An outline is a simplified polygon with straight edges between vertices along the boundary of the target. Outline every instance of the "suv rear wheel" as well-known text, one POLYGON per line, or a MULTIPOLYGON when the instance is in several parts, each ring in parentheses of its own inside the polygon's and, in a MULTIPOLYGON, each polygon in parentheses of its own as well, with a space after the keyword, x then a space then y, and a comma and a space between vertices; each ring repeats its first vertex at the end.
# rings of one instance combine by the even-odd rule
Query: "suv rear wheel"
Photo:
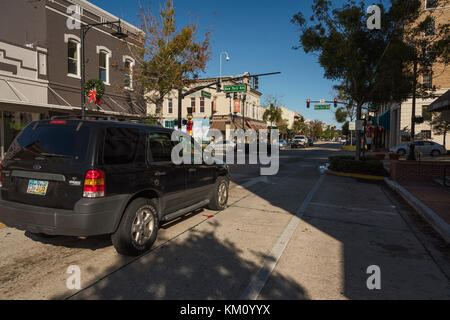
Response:
POLYGON ((435 157, 439 157, 441 154, 442 153, 438 150, 433 150, 431 153, 432 156, 435 157))
POLYGON ((115 233, 111 236, 112 242, 117 252, 120 254, 131 256, 137 256, 142 254, 149 250, 157 238, 158 228, 159 220, 158 222, 157 205, 156 200, 143 198, 139 198, 134 200, 129 204, 115 233))
POLYGON ((220 211, 225 209, 228 201, 229 187, 229 183, 227 179, 222 176, 217 179, 214 190, 209 203, 208 208, 215 211, 220 211))

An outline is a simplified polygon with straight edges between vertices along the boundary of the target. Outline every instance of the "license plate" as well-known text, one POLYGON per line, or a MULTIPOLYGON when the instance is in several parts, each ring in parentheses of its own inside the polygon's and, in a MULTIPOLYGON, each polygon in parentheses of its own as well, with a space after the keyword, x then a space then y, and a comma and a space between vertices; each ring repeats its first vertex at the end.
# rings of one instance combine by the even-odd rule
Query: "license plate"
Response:
POLYGON ((47 192, 49 182, 47 181, 30 180, 28 186, 27 193, 30 194, 36 195, 45 196, 47 192))

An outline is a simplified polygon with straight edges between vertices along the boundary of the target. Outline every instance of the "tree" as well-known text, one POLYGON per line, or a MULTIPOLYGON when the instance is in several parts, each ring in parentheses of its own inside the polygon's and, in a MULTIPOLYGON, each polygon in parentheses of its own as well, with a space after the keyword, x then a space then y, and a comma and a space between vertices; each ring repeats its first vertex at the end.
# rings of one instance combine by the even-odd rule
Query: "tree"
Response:
POLYGON ((277 127, 281 136, 284 138, 286 138, 289 132, 288 123, 288 121, 284 119, 282 119, 277 123, 277 127))
POLYGON ((265 111, 263 115, 263 120, 266 122, 270 122, 271 126, 272 128, 273 126, 273 125, 280 122, 282 118, 282 112, 281 108, 277 107, 274 103, 271 103, 265 111))
MULTIPOLYGON (((421 0, 391 0, 391 5, 387 11, 380 3, 382 30, 368 30, 367 25, 368 16, 364 2, 357 4, 353 1, 347 2, 340 8, 332 9, 332 2, 328 0, 314 0, 312 7, 313 13, 308 23, 300 11, 292 18, 292 22, 300 27, 300 45, 294 49, 302 49, 307 53, 316 53, 320 64, 324 69, 326 78, 336 81, 340 81, 346 93, 356 105, 356 120, 361 119, 362 107, 369 104, 381 105, 386 103, 401 102, 408 98, 412 91, 414 79, 411 65, 416 58, 415 51, 415 46, 405 40, 404 26, 414 24, 421 14, 421 0)), ((441 42, 435 48, 434 54, 428 56, 435 60, 437 56, 445 52, 445 43, 441 42)), ((361 136, 358 130, 356 158, 360 158, 361 146, 360 142, 361 136)), ((425 30, 427 26, 422 24, 413 31, 425 30)))
POLYGON ((315 120, 310 123, 310 133, 312 136, 312 137, 316 139, 323 136, 323 124, 322 122, 318 120, 315 120))
POLYGON ((294 134, 300 134, 298 133, 305 135, 310 135, 310 127, 304 121, 296 120, 295 120, 292 127, 292 130, 294 134))
POLYGON ((186 87, 190 80, 198 78, 199 73, 204 73, 208 62, 210 58, 210 35, 207 31, 202 41, 197 41, 197 26, 193 24, 186 25, 178 31, 176 27, 175 12, 172 0, 168 0, 160 11, 158 17, 154 16, 150 7, 145 8, 141 7, 140 17, 142 22, 142 28, 145 33, 145 45, 142 54, 142 59, 138 61, 139 65, 138 72, 135 76, 136 80, 140 82, 146 94, 148 101, 156 106, 155 112, 157 117, 162 118, 162 107, 164 98, 174 90, 186 87))
POLYGON ((443 117, 442 113, 439 113, 433 117, 433 119, 431 122, 434 134, 443 136, 443 142, 444 148, 446 145, 446 137, 448 132, 450 132, 450 121, 447 119, 443 117))

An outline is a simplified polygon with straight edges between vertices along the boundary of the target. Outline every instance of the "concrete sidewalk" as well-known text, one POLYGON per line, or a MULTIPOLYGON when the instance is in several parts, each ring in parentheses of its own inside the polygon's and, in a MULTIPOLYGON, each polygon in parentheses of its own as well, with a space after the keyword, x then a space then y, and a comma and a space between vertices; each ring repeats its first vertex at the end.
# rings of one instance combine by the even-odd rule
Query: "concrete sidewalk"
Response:
MULTIPOLYGON (((450 266, 438 265, 400 214, 396 205, 386 196, 385 184, 332 176, 326 176, 324 183, 312 200, 291 240, 273 272, 274 279, 288 275, 304 289, 304 299, 450 299, 450 283, 442 269, 450 266), (381 273, 381 290, 370 290, 367 286, 367 280, 371 274, 367 273, 368 266, 379 266, 381 273)), ((259 296, 265 299, 295 299, 297 296, 283 296, 278 283, 270 278, 259 296)))

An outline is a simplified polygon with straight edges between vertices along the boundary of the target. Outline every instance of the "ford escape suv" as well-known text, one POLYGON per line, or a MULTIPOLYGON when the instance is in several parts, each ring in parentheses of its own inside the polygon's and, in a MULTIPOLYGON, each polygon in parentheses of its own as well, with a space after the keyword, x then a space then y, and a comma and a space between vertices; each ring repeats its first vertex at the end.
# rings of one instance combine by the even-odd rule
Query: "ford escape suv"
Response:
POLYGON ((156 238, 160 223, 174 219, 199 208, 206 207, 218 211, 225 209, 228 200, 229 174, 227 165, 185 164, 175 165, 171 160, 172 149, 178 143, 194 144, 194 140, 177 142, 171 140, 172 130, 139 124, 113 121, 93 121, 70 118, 31 122, 15 140, 7 152, 1 168, 0 221, 8 226, 42 235, 59 235, 83 237, 110 234, 115 248, 122 255, 139 255, 150 249, 156 238))

